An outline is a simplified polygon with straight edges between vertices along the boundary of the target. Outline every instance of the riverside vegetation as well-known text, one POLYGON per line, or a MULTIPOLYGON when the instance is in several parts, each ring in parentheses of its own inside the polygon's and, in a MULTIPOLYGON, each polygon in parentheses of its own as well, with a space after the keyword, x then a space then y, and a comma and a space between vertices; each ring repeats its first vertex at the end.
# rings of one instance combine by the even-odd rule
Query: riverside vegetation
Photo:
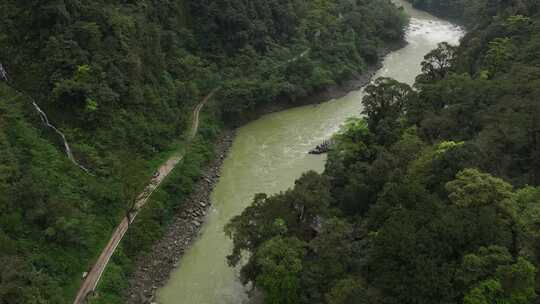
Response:
POLYGON ((203 167, 212 157, 212 143, 225 123, 247 119, 255 109, 280 100, 293 105, 298 99, 353 78, 378 60, 378 50, 402 40, 406 18, 390 1, 286 0, 154 1, 76 1, 50 0, 35 2, 7 0, 0 2, 0 62, 8 73, 10 83, 0 82, 0 303, 70 303, 80 283, 81 274, 90 267, 121 217, 125 215, 159 163, 174 151, 186 149, 184 161, 153 197, 131 228, 108 269, 95 303, 123 303, 121 291, 125 286, 135 258, 146 251, 162 234, 174 211, 189 194, 203 167), (90 172, 82 171, 65 158, 56 134, 43 127, 31 104, 34 99, 69 140, 75 158, 90 172), (193 107, 216 86, 222 89, 206 107, 199 135, 188 148, 186 144, 193 107))
POLYGON ((238 265, 246 258, 241 271, 243 282, 252 282, 264 295, 264 303, 323 303, 336 304, 369 303, 455 303, 476 304, 501 303, 524 304, 539 303, 540 281, 540 131, 540 4, 537 0, 486 1, 433 1, 418 1, 430 9, 463 3, 474 3, 479 9, 474 22, 468 21, 470 31, 457 48, 444 43, 426 56, 414 87, 386 78, 379 79, 365 89, 363 118, 351 120, 336 137, 324 173, 307 172, 287 191, 271 196, 260 194, 255 197, 252 205, 228 224, 225 231, 233 238, 234 248, 229 257, 230 265, 238 265))

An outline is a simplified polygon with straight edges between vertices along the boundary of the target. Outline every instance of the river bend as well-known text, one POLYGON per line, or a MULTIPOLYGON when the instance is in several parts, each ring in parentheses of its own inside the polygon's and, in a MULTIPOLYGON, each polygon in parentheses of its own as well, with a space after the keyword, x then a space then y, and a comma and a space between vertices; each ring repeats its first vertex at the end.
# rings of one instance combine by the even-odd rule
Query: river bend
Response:
MULTIPOLYGON (((310 170, 322 172, 326 160, 325 156, 308 155, 307 151, 335 133, 347 118, 360 115, 363 90, 352 91, 344 97, 316 105, 305 106, 267 115, 239 129, 236 138, 228 156, 223 165, 221 177, 212 195, 213 206, 201 231, 200 236, 191 249, 186 252, 178 268, 174 270, 168 284, 158 292, 158 302, 164 304, 238 304, 247 302, 246 291, 237 278, 238 270, 227 267, 225 256, 231 251, 232 243, 224 234, 223 228, 232 217, 241 213, 251 202, 254 194, 261 192, 270 194, 285 190, 291 187, 296 179, 304 172, 310 170)), ((428 14, 414 9, 406 2, 398 0, 412 18, 406 33, 407 46, 388 55, 384 60, 382 67, 374 77, 391 77, 399 81, 412 84, 416 76, 420 73, 422 58, 440 42, 457 44, 464 33, 459 27, 428 14)))

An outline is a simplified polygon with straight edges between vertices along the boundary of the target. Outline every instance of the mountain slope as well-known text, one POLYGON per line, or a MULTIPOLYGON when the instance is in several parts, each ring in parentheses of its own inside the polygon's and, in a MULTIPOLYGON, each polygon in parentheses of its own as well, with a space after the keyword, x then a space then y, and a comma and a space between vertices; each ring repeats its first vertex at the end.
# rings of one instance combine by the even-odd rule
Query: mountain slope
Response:
POLYGON ((259 107, 279 100, 294 104, 295 100, 361 74, 367 65, 378 60, 377 51, 402 39, 405 16, 389 1, 368 0, 355 2, 329 0, 307 1, 294 0, 266 1, 225 0, 215 1, 75 1, 51 0, 36 2, 8 0, 0 2, 0 62, 7 72, 10 83, 0 82, 0 146, 2 150, 0 216, 0 255, 3 267, 0 303, 67 303, 73 299, 83 274, 92 264, 113 230, 163 159, 187 146, 192 109, 205 95, 218 86, 223 87, 202 113, 200 134, 186 152, 188 162, 180 166, 153 197, 133 227, 134 239, 129 236, 112 261, 109 276, 100 291, 102 301, 107 303, 122 302, 121 289, 134 259, 146 250, 163 231, 173 211, 189 193, 203 166, 212 156, 212 143, 224 123, 243 119, 259 107), (32 99, 38 103, 54 125, 65 134, 76 160, 89 170, 88 174, 76 167, 65 158, 62 144, 57 135, 43 125, 31 104, 32 99))
POLYGON ((252 282, 265 293, 267 303, 530 303, 538 303, 540 254, 539 241, 540 173, 540 105, 537 98, 540 82, 538 45, 540 41, 540 9, 537 1, 510 1, 487 1, 482 9, 487 12, 496 4, 496 13, 478 19, 458 49, 444 43, 426 56, 414 89, 392 79, 382 78, 366 88, 363 118, 349 123, 336 137, 336 145, 330 153, 323 175, 310 172, 301 177, 289 191, 272 196, 260 195, 255 198, 253 205, 231 221, 226 230, 234 241, 234 249, 229 258, 235 266, 246 252, 250 260, 242 269, 243 280, 252 282))

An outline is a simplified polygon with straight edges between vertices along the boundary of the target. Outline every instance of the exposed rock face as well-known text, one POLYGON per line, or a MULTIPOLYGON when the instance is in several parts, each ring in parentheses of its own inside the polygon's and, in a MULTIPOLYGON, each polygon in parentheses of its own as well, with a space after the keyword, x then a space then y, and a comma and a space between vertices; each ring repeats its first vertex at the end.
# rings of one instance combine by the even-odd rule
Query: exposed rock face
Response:
POLYGON ((164 237, 155 244, 150 252, 138 260, 134 271, 129 281, 129 287, 126 291, 128 303, 138 304, 143 303, 155 303, 155 292, 166 283, 172 270, 178 266, 184 252, 189 249, 196 238, 203 224, 207 213, 211 206, 210 196, 214 187, 218 182, 220 174, 220 169, 234 138, 234 131, 226 131, 216 143, 216 157, 208 167, 194 188, 191 196, 185 201, 177 212, 164 237))

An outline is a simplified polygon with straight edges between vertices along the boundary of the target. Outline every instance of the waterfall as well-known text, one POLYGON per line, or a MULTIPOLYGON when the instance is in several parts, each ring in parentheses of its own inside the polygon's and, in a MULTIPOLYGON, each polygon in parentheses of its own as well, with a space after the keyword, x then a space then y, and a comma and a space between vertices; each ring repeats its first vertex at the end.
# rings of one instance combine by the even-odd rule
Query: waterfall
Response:
POLYGON ((5 70, 2 64, 0 62, 0 79, 1 79, 7 82, 9 81, 8 78, 7 72, 5 70))
POLYGON ((50 122, 47 115, 38 105, 32 97, 17 89, 12 85, 8 77, 8 74, 0 62, 0 80, 3 80, 9 85, 16 91, 21 94, 29 97, 35 110, 36 110, 39 115, 42 122, 45 126, 51 129, 62 139, 66 155, 71 162, 87 173, 89 173, 89 170, 77 162, 77 161, 73 155, 72 151, 64 133, 62 132, 52 124, 50 122))
POLYGON ((62 132, 49 122, 48 118, 45 112, 38 106, 36 102, 32 100, 32 104, 35 109, 38 113, 42 122, 49 128, 51 129, 61 137, 64 146, 65 152, 69 160, 84 171, 88 173, 88 169, 83 166, 77 162, 73 155, 69 144, 63 132, 62 132))

